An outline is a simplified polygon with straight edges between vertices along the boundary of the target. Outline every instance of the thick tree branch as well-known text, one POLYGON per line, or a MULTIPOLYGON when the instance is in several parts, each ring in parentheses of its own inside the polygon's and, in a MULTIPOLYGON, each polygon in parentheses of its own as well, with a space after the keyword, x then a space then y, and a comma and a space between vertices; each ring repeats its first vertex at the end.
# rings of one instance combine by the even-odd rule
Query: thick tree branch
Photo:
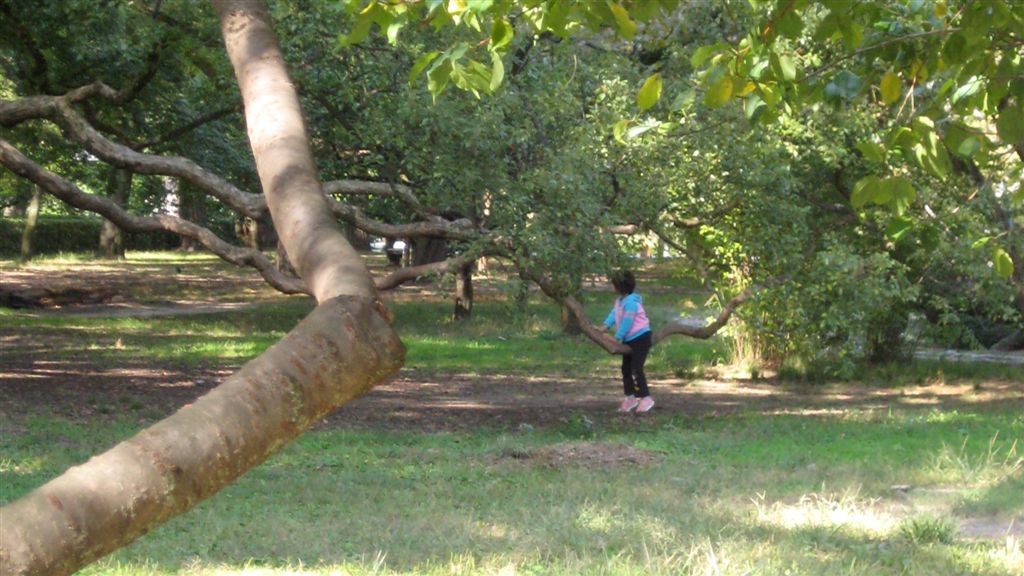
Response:
POLYGON ((741 203, 739 199, 735 199, 703 216, 697 216, 682 218, 668 217, 668 221, 674 226, 681 229, 692 229, 708 223, 716 221, 739 207, 741 203))
POLYGON ((723 308, 715 320, 704 326, 697 326, 674 322, 657 331, 653 337, 653 343, 658 343, 669 335, 679 334, 699 339, 707 339, 713 336, 725 326, 738 307, 744 303, 750 296, 750 290, 747 289, 729 301, 723 308))
POLYGON ((96 82, 70 90, 62 96, 30 96, 12 100, 0 100, 0 126, 11 127, 29 120, 43 118, 51 118, 58 113, 56 106, 57 102, 62 101, 70 103, 77 103, 96 96, 101 96, 113 100, 117 100, 117 92, 102 82, 96 82))
POLYGON ((261 217, 267 210, 263 196, 242 191, 222 178, 206 170, 187 158, 144 154, 108 139, 91 126, 82 115, 73 109, 72 103, 97 95, 113 98, 117 95, 110 87, 98 82, 71 91, 62 96, 30 97, 12 101, 0 100, 0 124, 9 126, 32 118, 47 118, 56 122, 61 126, 68 137, 77 142, 90 152, 109 164, 143 174, 154 174, 178 177, 209 193, 240 214, 255 219, 261 217))
POLYGON ((240 214, 257 220, 266 213, 267 208, 264 196, 243 191, 219 176, 208 171, 189 159, 185 157, 144 154, 109 140, 96 130, 66 102, 59 101, 56 105, 61 114, 56 120, 70 137, 102 160, 112 165, 138 173, 171 176, 180 178, 207 192, 240 214))
POLYGON ((16 174, 35 183, 47 192, 72 206, 101 215, 125 230, 135 232, 169 231, 184 237, 192 238, 221 258, 233 264, 254 267, 270 285, 284 293, 309 293, 302 280, 280 273, 271 261, 259 251, 235 246, 222 240, 206 228, 175 216, 161 214, 147 217, 132 215, 108 198, 85 193, 71 183, 41 167, 4 140, 0 139, 0 163, 16 174))
POLYGON ((471 222, 467 219, 449 221, 439 218, 406 224, 390 224, 371 219, 359 208, 329 199, 331 210, 334 216, 369 234, 378 236, 408 238, 417 237, 431 237, 455 240, 473 240, 479 238, 480 234, 473 227, 471 222))
POLYGON ((402 268, 382 278, 375 278, 375 285, 378 290, 390 290, 396 288, 402 284, 430 274, 442 274, 454 272, 471 263, 480 256, 476 254, 462 254, 443 261, 402 268))
POLYGON ((559 303, 565 305, 576 318, 581 329, 587 337, 610 354, 628 354, 632 352, 630 347, 617 341, 602 328, 592 324, 587 316, 581 303, 573 297, 562 294, 547 277, 522 267, 521 263, 517 262, 520 267, 533 282, 537 284, 545 295, 559 303))

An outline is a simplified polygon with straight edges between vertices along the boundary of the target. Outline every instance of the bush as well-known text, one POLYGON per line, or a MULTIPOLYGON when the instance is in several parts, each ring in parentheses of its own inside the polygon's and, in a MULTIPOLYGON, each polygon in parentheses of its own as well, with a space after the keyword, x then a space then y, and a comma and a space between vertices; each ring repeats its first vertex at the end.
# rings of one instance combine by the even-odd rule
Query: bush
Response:
MULTIPOLYGON (((97 250, 100 231, 103 220, 98 218, 75 216, 40 216, 33 234, 32 245, 34 254, 54 254, 64 252, 93 252, 97 250)), ((162 250, 178 248, 181 239, 175 234, 167 232, 155 233, 129 233, 125 235, 125 248, 131 250, 162 250)), ((16 257, 20 255, 21 238, 24 227, 24 218, 2 218, 0 222, 0 257, 16 257)))
POLYGON ((917 288, 907 280, 904 267, 884 254, 861 256, 839 245, 818 254, 810 268, 795 281, 760 292, 743 310, 743 323, 736 326, 734 334, 734 349, 745 363, 778 369, 781 376, 794 379, 853 378, 864 362, 882 362, 900 359, 909 354, 904 337, 912 305, 917 295, 917 288))

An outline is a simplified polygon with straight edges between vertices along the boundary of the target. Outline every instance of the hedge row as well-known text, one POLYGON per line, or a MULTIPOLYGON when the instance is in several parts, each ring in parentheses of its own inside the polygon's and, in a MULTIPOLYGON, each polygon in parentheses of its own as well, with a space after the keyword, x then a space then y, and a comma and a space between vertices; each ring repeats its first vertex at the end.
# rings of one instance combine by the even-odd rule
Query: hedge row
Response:
MULTIPOLYGON (((33 254, 54 254, 62 252, 96 252, 103 220, 97 218, 68 216, 40 216, 32 238, 33 254)), ((125 245, 127 250, 164 250, 177 248, 181 242, 180 236, 167 232, 156 233, 129 233, 125 235, 125 245)), ((15 257, 20 254, 21 238, 24 225, 24 218, 0 218, 0 257, 15 257)))

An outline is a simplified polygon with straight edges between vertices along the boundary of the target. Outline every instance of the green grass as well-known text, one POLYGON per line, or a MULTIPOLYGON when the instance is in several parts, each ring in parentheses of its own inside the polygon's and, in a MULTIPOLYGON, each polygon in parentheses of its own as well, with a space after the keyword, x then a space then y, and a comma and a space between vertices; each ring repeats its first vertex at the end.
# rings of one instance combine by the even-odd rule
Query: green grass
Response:
MULTIPOLYGON (((6 328, 24 330, 31 334, 59 336, 66 345, 46 348, 45 353, 48 359, 71 358, 86 351, 114 361, 127 358, 171 361, 187 366, 237 364, 255 356, 280 339, 309 312, 311 304, 305 299, 297 298, 281 304, 221 313, 142 319, 37 315, 0 309, 0 316, 6 328)), ((556 309, 548 303, 532 302, 525 315, 513 314, 503 303, 491 300, 476 303, 472 321, 455 323, 450 319, 451 304, 443 302, 396 303, 391 307, 396 317, 396 327, 408 349, 406 367, 422 370, 503 373, 516 372, 585 374, 616 361, 584 338, 568 338, 561 333, 556 309)), ((717 341, 690 341, 676 337, 655 348, 647 365, 652 372, 671 372, 676 366, 714 362, 723 358, 726 349, 717 341)))
MULTIPOLYGON (((519 434, 492 431, 434 434, 324 430, 309 433, 212 499, 86 570, 82 574, 233 574, 265 569, 270 573, 437 574, 1017 574, 1024 566, 1024 549, 1020 540, 973 541, 959 535, 956 520, 979 512, 964 507, 978 494, 1020 481, 1022 470, 1012 442, 1024 438, 1024 417, 1015 413, 957 414, 902 412, 887 414, 852 412, 830 417, 749 415, 691 420, 667 417, 652 422, 600 421, 584 430, 577 426, 519 434), (579 440, 621 443, 651 452, 656 460, 649 466, 555 467, 510 456, 565 442, 579 440), (893 493, 892 484, 913 485, 908 495, 893 493)), ((5 434, 0 441, 0 499, 9 500, 129 433, 135 423, 117 420, 99 425, 35 417, 19 435, 5 434)))

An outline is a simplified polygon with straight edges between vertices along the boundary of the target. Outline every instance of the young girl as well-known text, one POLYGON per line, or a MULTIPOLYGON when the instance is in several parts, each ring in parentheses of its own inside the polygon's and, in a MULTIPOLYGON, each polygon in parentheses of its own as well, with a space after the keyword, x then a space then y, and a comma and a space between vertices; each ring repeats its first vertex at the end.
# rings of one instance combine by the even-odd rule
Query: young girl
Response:
POLYGON ((606 328, 616 327, 615 339, 631 347, 632 353, 623 356, 622 365, 622 374, 624 398, 619 408, 619 412, 630 412, 645 413, 653 408, 654 402, 649 393, 644 368, 644 363, 652 345, 652 336, 649 321, 643 307, 641 297, 634 293, 636 281, 634 275, 629 271, 621 271, 613 274, 611 280, 618 297, 604 323, 606 328))

